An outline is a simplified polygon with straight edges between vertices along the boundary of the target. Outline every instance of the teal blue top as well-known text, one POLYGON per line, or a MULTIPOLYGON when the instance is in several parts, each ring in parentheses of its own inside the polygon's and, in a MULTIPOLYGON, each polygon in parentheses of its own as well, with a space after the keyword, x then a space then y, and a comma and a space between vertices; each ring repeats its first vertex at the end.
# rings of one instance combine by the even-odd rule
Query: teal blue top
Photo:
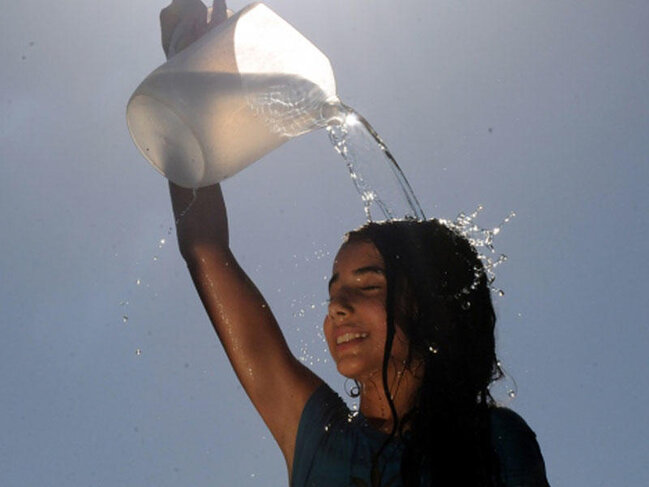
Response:
MULTIPOLYGON (((372 454, 380 448, 387 436, 369 426, 361 414, 353 415, 341 398, 324 383, 314 393, 308 401, 302 414, 298 430, 292 476, 292 487, 371 487, 370 477, 372 454)), ((544 462, 534 433, 519 415, 508 409, 496 407, 491 414, 492 444, 499 459, 501 480, 505 487, 547 487, 544 462)), ((382 453, 380 464, 384 465, 381 480, 381 487, 401 487, 400 465, 403 446, 398 440, 389 444, 382 453)), ((422 481, 422 485, 429 485, 427 481, 422 481)))

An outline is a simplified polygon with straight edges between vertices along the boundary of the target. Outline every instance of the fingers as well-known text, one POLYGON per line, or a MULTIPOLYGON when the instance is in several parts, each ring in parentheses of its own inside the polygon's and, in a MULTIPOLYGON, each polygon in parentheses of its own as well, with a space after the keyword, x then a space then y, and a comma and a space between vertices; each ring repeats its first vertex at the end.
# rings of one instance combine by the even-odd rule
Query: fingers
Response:
POLYGON ((174 0, 160 12, 161 38, 164 52, 167 57, 172 56, 189 45, 204 34, 207 30, 225 21, 232 13, 227 9, 225 0, 214 0, 209 13, 201 0, 174 0))
POLYGON ((172 4, 161 11, 160 15, 162 42, 163 48, 168 58, 181 51, 203 35, 207 30, 207 9, 201 0, 173 0, 172 4))
POLYGON ((225 0, 213 0, 212 13, 210 24, 213 26, 217 25, 227 20, 228 16, 228 12, 225 0))
POLYGON ((163 49, 168 58, 169 52, 169 47, 173 33, 181 18, 181 11, 176 0, 175 0, 168 6, 160 11, 160 16, 161 38, 163 49))

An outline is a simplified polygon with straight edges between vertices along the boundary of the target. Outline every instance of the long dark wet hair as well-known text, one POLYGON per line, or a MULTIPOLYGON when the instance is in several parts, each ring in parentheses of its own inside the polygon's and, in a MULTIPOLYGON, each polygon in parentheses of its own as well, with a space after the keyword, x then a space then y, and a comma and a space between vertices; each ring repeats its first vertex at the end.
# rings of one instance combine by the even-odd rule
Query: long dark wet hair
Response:
MULTIPOLYGON (((432 484, 442 486, 498 486, 498 464, 491 445, 489 408, 494 405, 488 390, 489 383, 503 376, 496 358, 494 331, 496 318, 492 304, 488 278, 476 251, 466 238, 435 219, 424 221, 409 220, 369 223, 347 235, 347 241, 365 241, 373 243, 384 260, 387 284, 387 337, 384 352, 382 380, 394 421, 393 431, 386 443, 398 436, 405 446, 400 469, 404 485, 408 487, 432 484), (416 395, 413 408, 399 421, 389 391, 386 374, 397 323, 411 343, 407 365, 421 363, 416 373, 423 374, 423 381, 416 395)), ((378 480, 380 450, 374 457, 372 478, 378 480)))

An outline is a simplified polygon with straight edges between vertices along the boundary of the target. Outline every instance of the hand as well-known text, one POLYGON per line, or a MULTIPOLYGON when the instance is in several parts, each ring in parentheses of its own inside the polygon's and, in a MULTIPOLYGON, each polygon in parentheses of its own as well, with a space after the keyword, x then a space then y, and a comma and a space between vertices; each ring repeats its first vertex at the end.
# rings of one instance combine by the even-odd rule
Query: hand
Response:
POLYGON ((162 47, 168 59, 190 45, 212 28, 227 19, 229 13, 226 7, 225 0, 214 0, 213 7, 209 9, 199 0, 173 0, 171 4, 160 12, 162 47))

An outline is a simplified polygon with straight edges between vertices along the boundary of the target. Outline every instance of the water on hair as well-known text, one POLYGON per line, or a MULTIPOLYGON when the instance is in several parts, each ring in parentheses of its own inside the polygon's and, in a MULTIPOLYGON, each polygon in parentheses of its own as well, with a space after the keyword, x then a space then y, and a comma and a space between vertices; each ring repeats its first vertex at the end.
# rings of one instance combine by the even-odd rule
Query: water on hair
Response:
POLYGON ((475 211, 469 214, 462 212, 453 220, 439 219, 441 223, 465 237, 471 245, 475 248, 482 263, 484 270, 476 268, 473 282, 458 293, 458 298, 463 294, 468 294, 477 287, 484 271, 486 275, 488 284, 493 292, 501 297, 505 294, 503 290, 494 285, 496 268, 507 261, 507 255, 497 252, 494 246, 494 239, 500 232, 504 226, 513 219, 516 215, 513 211, 497 226, 490 228, 484 228, 477 224, 477 217, 484 207, 478 206, 475 211))

